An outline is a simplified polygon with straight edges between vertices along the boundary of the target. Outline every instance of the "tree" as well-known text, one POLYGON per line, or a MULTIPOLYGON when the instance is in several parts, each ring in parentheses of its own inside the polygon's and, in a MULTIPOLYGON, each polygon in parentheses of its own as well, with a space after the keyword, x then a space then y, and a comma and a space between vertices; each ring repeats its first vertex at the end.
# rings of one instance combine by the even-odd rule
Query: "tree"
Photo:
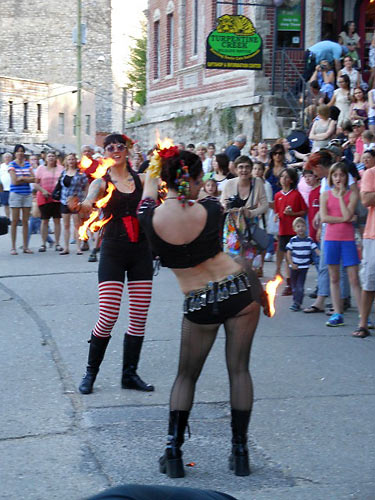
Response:
POLYGON ((147 52, 147 26, 145 21, 142 21, 141 26, 141 36, 138 38, 132 37, 135 43, 134 47, 130 48, 130 59, 129 63, 130 69, 127 73, 129 83, 126 90, 133 92, 135 102, 141 106, 146 103, 146 74, 147 52))

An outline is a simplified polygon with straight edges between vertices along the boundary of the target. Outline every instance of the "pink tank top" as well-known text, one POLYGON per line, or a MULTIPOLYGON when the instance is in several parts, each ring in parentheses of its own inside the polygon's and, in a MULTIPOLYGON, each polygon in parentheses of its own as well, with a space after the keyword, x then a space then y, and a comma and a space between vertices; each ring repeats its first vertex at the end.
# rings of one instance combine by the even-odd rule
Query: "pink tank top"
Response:
MULTIPOLYGON (((327 223, 327 226, 325 236, 325 240, 330 241, 354 241, 354 225, 350 222, 344 222, 342 223, 327 223)), ((327 214, 334 217, 341 217, 342 215, 339 199, 334 196, 330 190, 329 193, 327 203, 327 214)), ((350 199, 351 191, 349 190, 344 196, 344 201, 347 206, 350 199)))

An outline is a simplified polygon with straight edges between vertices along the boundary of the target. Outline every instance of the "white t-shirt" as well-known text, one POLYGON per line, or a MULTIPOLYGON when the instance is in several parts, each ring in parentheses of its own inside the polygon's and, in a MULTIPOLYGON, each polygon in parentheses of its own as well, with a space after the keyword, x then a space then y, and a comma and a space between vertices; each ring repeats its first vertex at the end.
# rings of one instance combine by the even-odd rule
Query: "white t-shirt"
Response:
POLYGON ((207 158, 203 161, 202 165, 203 167, 204 174, 208 173, 212 171, 212 158, 207 158))
MULTIPOLYGON (((326 191, 330 191, 331 189, 331 188, 328 184, 328 178, 325 177, 321 179, 320 194, 324 193, 326 191)), ((348 186, 350 186, 356 182, 350 173, 348 175, 348 186)))
POLYGON ((9 173, 8 170, 9 165, 5 164, 7 163, 2 163, 0 166, 0 181, 3 187, 4 192, 5 191, 10 191, 11 178, 9 173))

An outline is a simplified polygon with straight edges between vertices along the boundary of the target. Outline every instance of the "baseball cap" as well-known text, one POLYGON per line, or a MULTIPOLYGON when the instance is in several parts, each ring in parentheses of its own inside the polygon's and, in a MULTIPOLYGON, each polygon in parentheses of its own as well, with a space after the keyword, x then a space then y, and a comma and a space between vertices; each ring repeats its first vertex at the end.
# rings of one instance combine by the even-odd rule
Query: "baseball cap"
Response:
POLYGON ((363 120, 357 119, 358 120, 354 120, 352 123, 352 125, 353 127, 358 126, 358 127, 360 126, 364 126, 364 124, 363 120))
POLYGON ((336 156, 342 156, 343 152, 342 148, 340 146, 333 144, 331 144, 322 149, 329 151, 329 152, 333 153, 336 156))

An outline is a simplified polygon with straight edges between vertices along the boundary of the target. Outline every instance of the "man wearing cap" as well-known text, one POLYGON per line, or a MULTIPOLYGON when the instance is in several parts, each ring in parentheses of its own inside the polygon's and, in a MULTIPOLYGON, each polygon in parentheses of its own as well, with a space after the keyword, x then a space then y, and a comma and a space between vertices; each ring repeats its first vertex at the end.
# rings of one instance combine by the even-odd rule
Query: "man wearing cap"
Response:
POLYGON ((325 40, 315 44, 306 50, 305 55, 305 70, 304 75, 305 81, 309 80, 314 72, 315 68, 320 61, 324 60, 328 61, 331 65, 335 64, 336 74, 341 70, 341 57, 345 55, 348 51, 347 47, 336 42, 325 40))

